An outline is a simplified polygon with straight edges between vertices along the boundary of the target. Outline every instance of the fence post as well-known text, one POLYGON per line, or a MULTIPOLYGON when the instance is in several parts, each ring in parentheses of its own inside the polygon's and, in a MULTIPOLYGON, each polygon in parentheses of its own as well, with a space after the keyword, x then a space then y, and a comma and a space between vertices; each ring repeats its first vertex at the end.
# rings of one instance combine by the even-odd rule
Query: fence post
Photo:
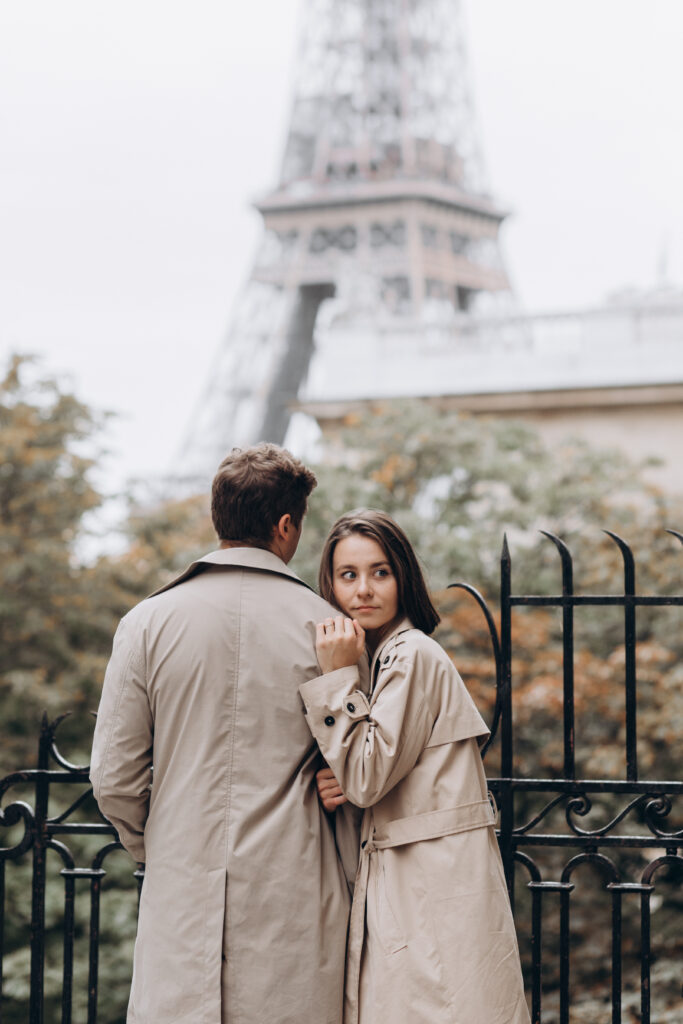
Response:
POLYGON ((500 830, 499 843, 511 905, 514 911, 514 850, 512 840, 512 833, 514 826, 514 796, 511 784, 513 773, 513 735, 511 685, 511 560, 506 536, 504 536, 501 558, 501 685, 501 776, 499 793, 500 809, 500 830))
POLYGON ((49 768, 49 751, 51 740, 51 733, 46 711, 42 719, 39 738, 38 757, 38 774, 36 778, 36 794, 34 822, 32 898, 30 946, 31 958, 30 975, 31 981, 29 1015, 29 1024, 44 1024, 44 967, 45 945, 45 908, 47 819, 48 813, 49 782, 44 773, 49 768))

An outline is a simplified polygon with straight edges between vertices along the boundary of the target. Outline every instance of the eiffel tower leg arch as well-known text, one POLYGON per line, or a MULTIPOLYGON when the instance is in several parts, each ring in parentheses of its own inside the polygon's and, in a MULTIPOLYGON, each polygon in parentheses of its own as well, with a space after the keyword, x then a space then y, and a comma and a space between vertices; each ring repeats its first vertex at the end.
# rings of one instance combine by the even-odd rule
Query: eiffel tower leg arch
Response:
POLYGON ((286 330, 283 351, 265 403, 265 410, 258 439, 283 444, 291 415, 291 408, 306 377, 314 349, 314 331, 320 305, 326 299, 334 297, 336 290, 333 282, 315 284, 304 284, 299 286, 286 330))

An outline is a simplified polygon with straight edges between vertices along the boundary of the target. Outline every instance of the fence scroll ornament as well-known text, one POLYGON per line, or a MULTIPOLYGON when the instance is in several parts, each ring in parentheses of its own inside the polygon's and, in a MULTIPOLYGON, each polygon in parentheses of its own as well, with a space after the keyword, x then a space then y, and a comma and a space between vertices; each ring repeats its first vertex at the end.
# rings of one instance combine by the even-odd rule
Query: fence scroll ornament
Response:
MULTIPOLYGON (((542 1024, 542 976, 549 960, 543 930, 549 911, 559 914, 559 1017, 552 1013, 552 1021, 569 1024, 572 994, 570 954, 572 899, 585 864, 599 874, 611 907, 611 1024, 622 1024, 622 902, 639 900, 640 1021, 651 1023, 651 901, 659 880, 668 873, 675 879, 683 879, 683 829, 674 823, 681 820, 683 780, 641 780, 638 773, 636 703, 636 614, 639 607, 683 606, 683 596, 648 596, 635 593, 635 561, 630 548, 618 535, 607 532, 621 553, 625 575, 622 595, 575 595, 572 556, 567 546, 555 535, 542 531, 558 551, 563 589, 559 595, 516 595, 511 592, 511 559, 506 539, 501 557, 500 632, 483 596, 468 583, 451 584, 473 597, 486 619, 496 671, 496 702, 484 757, 494 741, 500 740, 500 777, 488 779, 500 810, 499 843, 512 900, 525 884, 530 896, 530 937, 517 920, 522 949, 531 946, 527 968, 533 1024, 542 1024), (512 610, 523 606, 555 608, 561 611, 563 659, 563 764, 561 778, 544 779, 515 777, 513 762, 512 671, 512 610), (623 608, 625 749, 623 779, 577 779, 575 761, 574 610, 583 606, 623 608), (636 876, 624 877, 617 855, 640 850, 648 861, 636 876), (611 802, 607 821, 593 822, 594 803, 603 796, 611 802), (567 861, 549 868, 542 858, 550 850, 567 861), (564 823, 560 831, 549 829, 559 814, 564 823), (527 811, 538 796, 542 806, 527 811)), ((13 772, 0 782, 0 838, 10 830, 13 842, 0 848, 0 1024, 3 1020, 2 971, 7 862, 32 859, 29 1024, 54 1024, 45 1020, 44 998, 46 886, 61 883, 63 890, 61 1008, 61 1024, 71 1024, 74 980, 75 903, 77 892, 89 891, 87 1024, 97 1024, 101 888, 109 855, 120 848, 114 828, 96 812, 86 766, 72 764, 61 754, 55 738, 64 715, 49 723, 45 715, 40 730, 37 769, 13 772), (88 836, 94 850, 85 866, 78 866, 65 837, 88 836), (77 795, 66 808, 52 814, 55 786, 75 787, 77 795), (8 797, 12 790, 30 787, 32 803, 8 797)), ((140 891, 144 875, 143 865, 130 865, 140 891)), ((683 534, 670 531, 683 545, 683 534)))

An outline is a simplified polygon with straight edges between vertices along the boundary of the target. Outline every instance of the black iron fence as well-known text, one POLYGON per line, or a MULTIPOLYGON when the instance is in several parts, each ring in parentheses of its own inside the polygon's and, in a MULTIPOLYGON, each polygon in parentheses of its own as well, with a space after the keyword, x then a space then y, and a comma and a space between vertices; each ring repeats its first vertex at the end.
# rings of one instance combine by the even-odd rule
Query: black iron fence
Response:
MULTIPOLYGON (((499 730, 501 742, 501 776, 488 781, 500 807, 499 843, 514 907, 516 865, 523 867, 531 895, 531 964, 530 981, 533 1024, 542 1021, 542 984, 544 964, 544 902, 559 899, 559 1022, 565 1024, 570 1020, 570 953, 572 897, 581 865, 592 864, 600 873, 611 903, 611 1024, 622 1023, 622 900, 640 900, 640 1022, 651 1023, 651 900, 660 872, 667 871, 680 883, 683 879, 683 831, 667 824, 676 797, 683 795, 683 780, 639 780, 638 761, 636 651, 636 616, 638 607, 683 606, 683 596, 636 595, 634 558, 630 547, 618 536, 606 530, 621 551, 624 571, 624 591, 615 595, 578 595, 574 593, 572 556, 566 545, 557 537, 542 530, 555 546, 561 561, 562 594, 556 595, 516 595, 511 592, 511 558, 505 541, 501 561, 500 636, 484 598, 468 584, 453 584, 474 596, 486 617, 496 663, 497 697, 492 732, 483 756, 499 730), (561 609, 563 658, 563 768, 561 777, 549 779, 515 778, 513 760, 512 658, 512 617, 514 608, 535 607, 561 609), (623 779, 577 779, 575 767, 574 614, 576 607, 611 607, 623 608, 625 749, 623 779), (649 858, 636 877, 624 878, 615 858, 616 852, 646 850, 649 858), (581 827, 577 819, 588 817, 598 794, 612 795, 610 820, 598 827, 581 827), (543 804, 526 822, 515 801, 528 794, 541 794, 543 804), (541 854, 549 850, 566 851, 567 861, 558 865, 557 858, 544 858, 551 863, 552 877, 544 877, 541 854), (557 809, 563 809, 566 829, 549 833, 543 825, 557 809)), ((682 534, 670 531, 683 543, 682 534)), ((596 930, 604 924, 596 919, 596 930)))
MULTIPOLYGON (((71 1024, 74 974, 75 906, 77 884, 89 890, 87 1023, 96 1024, 97 1020, 101 885, 107 873, 105 862, 111 853, 121 849, 115 830, 99 813, 92 797, 88 767, 73 764, 63 757, 56 744, 56 733, 66 714, 49 723, 46 714, 40 726, 37 769, 14 772, 0 781, 0 826, 23 825, 23 833, 14 845, 0 848, 0 1024, 3 1020, 3 960, 5 925, 6 866, 8 861, 30 856, 32 860, 30 930, 30 978, 28 1024, 54 1024, 45 1015, 44 986, 46 935, 46 891, 48 875, 48 851, 54 851, 63 886, 63 952, 61 1014, 61 1024, 71 1024), (66 836, 95 837, 97 849, 89 856, 88 866, 77 866, 75 854, 63 840, 66 836), (33 804, 18 799, 3 809, 1 803, 7 791, 16 787, 24 789, 28 784, 33 791, 33 804), (64 786, 77 788, 77 796, 69 801, 67 807, 54 812, 55 794, 59 793, 58 805, 64 804, 64 786), (84 821, 74 820, 85 805, 94 820, 84 821)), ((140 889, 144 873, 143 865, 132 865, 131 869, 140 889)))
MULTIPOLYGON (((563 593, 554 596, 513 594, 511 590, 511 559, 505 542, 501 562, 500 633, 482 595, 468 584, 453 584, 472 595, 486 617, 496 668, 497 696, 490 740, 483 754, 500 735, 501 773, 489 781, 500 808, 499 839, 512 900, 523 879, 530 899, 530 926, 517 919, 523 951, 529 946, 528 971, 533 1023, 541 1024, 544 977, 551 953, 560 959, 557 1007, 542 1019, 569 1024, 572 1005, 571 964, 572 913, 579 875, 586 864, 599 872, 611 907, 610 922, 611 1021, 622 1023, 622 926, 624 901, 637 900, 641 903, 638 947, 640 1003, 637 1020, 654 1024, 651 1014, 651 918, 653 894, 663 874, 680 886, 683 879, 683 829, 674 829, 669 820, 676 798, 683 794, 683 780, 639 779, 638 765, 636 649, 636 617, 638 607, 683 606, 683 596, 648 596, 636 594, 634 558, 628 544, 612 533, 624 561, 624 591, 616 595, 575 595, 571 554, 565 544, 552 534, 546 534, 560 554, 563 593), (625 749, 623 779, 575 778, 574 610, 582 606, 623 608, 625 749), (560 608, 562 619, 563 669, 563 765, 561 777, 543 779, 514 777, 512 610, 523 607, 560 608), (600 797, 608 799, 609 820, 600 826, 587 827, 593 804, 600 797), (628 878, 618 856, 640 850, 638 873, 633 875, 633 858, 627 862, 628 878), (546 923, 554 912, 559 919, 558 934, 548 942, 546 923), (564 825, 557 831, 558 812, 564 825)), ((87 1024, 97 1024, 101 893, 109 856, 120 848, 113 828, 95 813, 86 767, 72 764, 60 752, 55 737, 63 716, 50 723, 45 716, 41 726, 37 768, 12 773, 0 782, 0 824, 14 840, 0 849, 0 1024, 3 1020, 2 975, 7 863, 30 861, 30 907, 28 1024, 58 1024, 45 1016, 46 890, 62 877, 61 1023, 71 1024, 73 1013, 75 914, 76 897, 89 899, 87 1007, 87 1024), (89 841, 86 866, 78 866, 72 847, 75 836, 89 841), (11 790, 30 794, 30 800, 15 799, 2 808, 5 795, 11 790), (65 789, 78 793, 72 800, 59 799, 56 812, 54 793, 65 789)), ((143 877, 142 866, 130 865, 139 890, 143 877)), ((585 1015, 585 1024, 598 1024, 585 1015)), ((596 918, 596 930, 605 924, 596 918)))

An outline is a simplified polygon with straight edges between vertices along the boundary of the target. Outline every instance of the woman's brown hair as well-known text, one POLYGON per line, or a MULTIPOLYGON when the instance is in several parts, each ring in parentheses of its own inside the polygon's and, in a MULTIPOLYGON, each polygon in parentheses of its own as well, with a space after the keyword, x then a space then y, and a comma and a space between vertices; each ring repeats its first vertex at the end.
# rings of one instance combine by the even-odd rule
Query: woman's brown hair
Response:
POLYGON ((321 558, 319 574, 319 591, 322 597, 330 603, 335 604, 333 585, 333 562, 336 545, 340 540, 353 534, 360 534, 375 540, 383 549, 397 581, 399 611, 410 619, 414 626, 430 635, 439 623, 440 618, 429 597, 423 574, 411 544, 404 532, 392 518, 385 513, 375 509, 356 509, 340 517, 333 526, 325 542, 321 558))

